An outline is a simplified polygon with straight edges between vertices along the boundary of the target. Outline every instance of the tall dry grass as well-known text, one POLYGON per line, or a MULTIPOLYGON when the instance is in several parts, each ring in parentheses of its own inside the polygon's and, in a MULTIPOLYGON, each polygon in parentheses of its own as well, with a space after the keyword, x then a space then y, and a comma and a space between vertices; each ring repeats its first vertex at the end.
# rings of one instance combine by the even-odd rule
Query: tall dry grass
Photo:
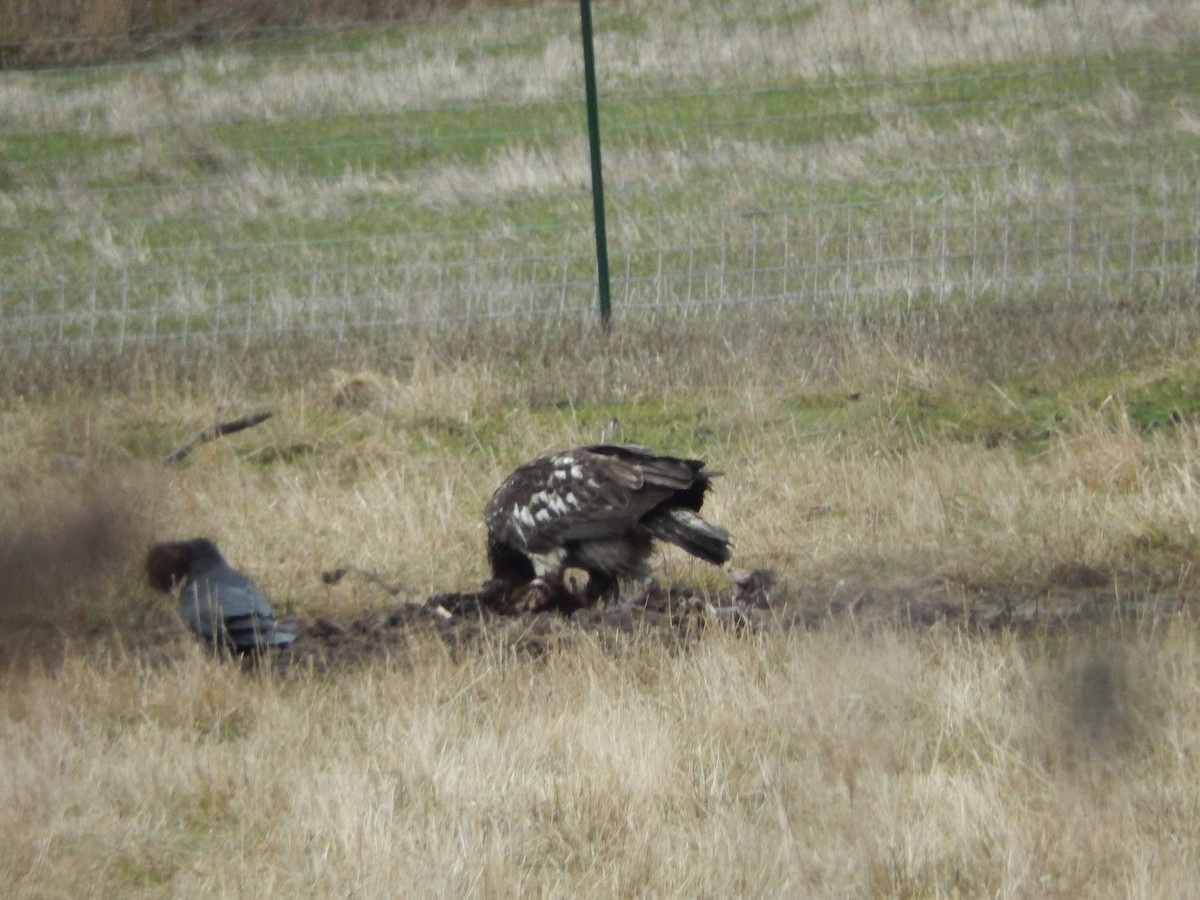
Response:
POLYGON ((300 674, 286 681, 249 676, 182 645, 162 666, 76 656, 59 671, 6 678, 3 688, 5 797, 0 865, 13 896, 99 895, 515 896, 928 896, 1182 896, 1196 873, 1195 755, 1197 656, 1191 620, 1129 634, 1080 636, 1057 646, 1003 636, 976 641, 955 633, 835 630, 745 639, 717 633, 682 654, 634 638, 617 653, 584 639, 536 661, 484 650, 453 660, 439 644, 419 643, 394 660, 333 678, 300 674))
POLYGON ((0 11, 0 68, 19 68, 106 63, 189 45, 242 39, 272 32, 325 25, 405 20, 418 15, 451 12, 472 5, 472 0, 373 0, 281 2, 276 0, 103 0, 99 2, 63 2, 39 3, 26 0, 3 0, 0 11))

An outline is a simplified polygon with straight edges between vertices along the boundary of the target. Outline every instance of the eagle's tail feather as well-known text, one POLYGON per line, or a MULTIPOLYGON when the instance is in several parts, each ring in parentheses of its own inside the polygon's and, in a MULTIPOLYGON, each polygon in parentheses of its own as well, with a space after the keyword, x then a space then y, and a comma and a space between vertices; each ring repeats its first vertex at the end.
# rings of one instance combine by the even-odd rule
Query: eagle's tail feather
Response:
POLYGON ((690 509, 677 507, 667 510, 661 515, 652 516, 642 523, 656 537, 674 544, 694 556, 715 565, 725 564, 731 557, 731 535, 727 530, 707 521, 690 509))

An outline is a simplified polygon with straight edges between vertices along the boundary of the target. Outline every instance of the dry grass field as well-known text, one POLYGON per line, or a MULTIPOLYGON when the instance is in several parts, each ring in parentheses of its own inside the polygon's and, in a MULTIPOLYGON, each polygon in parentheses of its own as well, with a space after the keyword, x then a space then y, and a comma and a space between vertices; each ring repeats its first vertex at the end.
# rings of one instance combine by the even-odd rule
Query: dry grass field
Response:
MULTIPOLYGON (((1028 378, 1024 395, 896 341, 746 322, 583 337, 569 363, 554 332, 462 348, 430 342, 406 360, 348 372, 320 364, 214 373, 149 358, 119 393, 68 385, 3 404, 4 546, 24 548, 5 557, 1 872, 14 895, 697 896, 1181 896, 1196 877, 1200 656, 1194 611, 1200 439, 1193 419, 1140 428, 1126 410, 1152 383, 1195 385, 1195 328, 1174 351, 1135 371, 1067 379, 1051 343, 1010 333, 1028 378), (182 629, 171 603, 141 585, 138 558, 149 539, 208 534, 261 583, 287 617, 348 627, 373 611, 415 609, 433 593, 473 589, 486 576, 480 515, 487 494, 514 463, 542 449, 593 439, 615 413, 622 437, 703 456, 726 471, 712 499, 712 515, 736 534, 736 567, 772 567, 788 590, 771 614, 828 609, 795 625, 735 629, 701 617, 697 631, 607 628, 544 618, 434 628, 418 616, 333 667, 311 653, 283 671, 248 671, 207 657, 182 629), (198 447, 182 465, 163 466, 161 456, 219 418, 261 408, 276 414, 260 427, 198 447), (401 588, 396 596, 359 577, 323 585, 321 571, 353 564, 401 588), (955 611, 1009 602, 1015 619, 974 625, 955 611), (1031 398, 1051 401, 1041 417, 1010 408, 1031 398)), ((661 578, 716 595, 728 589, 722 574, 666 553, 661 578)))
MULTIPOLYGON (((488 266, 518 249, 554 259, 564 221, 587 220, 579 158, 545 122, 546 147, 497 132, 443 161, 369 156, 367 143, 306 160, 304 137, 335 128, 437 126, 409 108, 437 96, 457 118, 485 117, 481 92, 509 96, 574 77, 566 42, 543 32, 561 4, 530 9, 512 56, 455 57, 456 25, 322 54, 221 47, 133 70, 0 74, 0 103, 13 124, 0 148, 0 223, 15 250, 0 262, 0 491, 0 882, 11 897, 353 896, 538 897, 1185 897, 1200 878, 1200 578, 1200 330, 1194 209, 1196 88, 1162 60, 1187 61, 1197 3, 878 3, 807 8, 763 31, 740 26, 735 4, 671 4, 700 23, 683 47, 666 19, 634 2, 618 4, 603 46, 619 89, 672 72, 690 82, 764 75, 810 84, 814 115, 789 132, 663 149, 617 126, 609 160, 618 210, 654 209, 657 219, 614 216, 614 244, 666 241, 638 278, 648 296, 682 290, 683 251, 715 280, 740 266, 723 248, 754 247, 759 288, 804 301, 629 305, 606 335, 585 315, 503 317, 423 327, 324 328, 365 292, 466 304, 478 294, 519 295, 524 283, 488 266), (698 457, 724 472, 704 509, 735 535, 734 570, 770 570, 776 589, 730 616, 730 575, 669 550, 656 562, 659 580, 689 598, 683 611, 621 606, 567 617, 432 613, 430 597, 476 590, 487 576, 482 509, 515 464, 549 449, 596 441, 612 427, 617 439, 698 457), (256 668, 209 657, 142 577, 142 557, 152 540, 211 536, 303 633, 296 646, 256 668), (1099 75, 1083 102, 925 104, 916 115, 885 78, 822 94, 823 81, 886 53, 895 75, 958 65, 972 52, 1000 70, 1106 47, 1123 56, 1129 86, 1099 75), (113 283, 127 284, 129 342, 109 341, 86 304, 113 283), (269 410, 264 424, 198 446, 179 464, 163 459, 215 423, 269 410), (861 132, 819 124, 860 100, 872 110, 861 132), (223 283, 245 324, 223 331, 210 286, 223 283), (232 299, 240 284, 271 309, 261 321, 232 299), (783 222, 791 229, 776 245, 741 240, 783 222), (1061 263, 1095 275, 1085 286, 1053 271, 1061 263), (1091 15, 1105 27, 1082 35, 1071 26, 1091 15), (421 80, 396 79, 410 57, 421 80), (347 103, 346 123, 319 105, 347 103), (696 183, 707 207, 681 198, 696 183)), ((719 99, 684 91, 672 112, 701 119, 719 99)), ((1014 90, 1009 78, 987 75, 960 90, 1014 90)))

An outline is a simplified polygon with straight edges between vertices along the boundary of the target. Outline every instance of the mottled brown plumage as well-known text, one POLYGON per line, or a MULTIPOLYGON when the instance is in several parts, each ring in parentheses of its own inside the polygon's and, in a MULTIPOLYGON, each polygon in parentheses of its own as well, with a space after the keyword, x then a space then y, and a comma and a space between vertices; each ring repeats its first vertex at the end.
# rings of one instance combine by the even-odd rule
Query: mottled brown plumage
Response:
POLYGON ((516 591, 533 587, 533 603, 549 601, 568 606, 566 598, 575 597, 576 606, 616 595, 620 582, 648 577, 648 560, 657 539, 673 543, 696 557, 718 565, 730 560, 731 534, 698 516, 711 480, 721 473, 705 470, 703 461, 656 455, 646 448, 632 445, 597 444, 540 457, 517 468, 494 493, 485 509, 489 560, 494 577, 516 591), (582 598, 563 588, 563 573, 566 568, 584 569, 590 578, 582 598))

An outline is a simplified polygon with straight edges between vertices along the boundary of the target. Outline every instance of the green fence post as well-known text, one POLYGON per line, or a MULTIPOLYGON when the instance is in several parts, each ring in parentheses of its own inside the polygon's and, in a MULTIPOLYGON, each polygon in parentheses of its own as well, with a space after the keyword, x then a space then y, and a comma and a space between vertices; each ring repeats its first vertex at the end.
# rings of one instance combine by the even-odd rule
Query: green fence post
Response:
POLYGON ((606 230, 605 222, 599 122, 590 0, 580 0, 584 69, 591 164, 591 174, 597 265, 599 309, 603 328, 606 332, 610 329, 611 307, 606 230))

